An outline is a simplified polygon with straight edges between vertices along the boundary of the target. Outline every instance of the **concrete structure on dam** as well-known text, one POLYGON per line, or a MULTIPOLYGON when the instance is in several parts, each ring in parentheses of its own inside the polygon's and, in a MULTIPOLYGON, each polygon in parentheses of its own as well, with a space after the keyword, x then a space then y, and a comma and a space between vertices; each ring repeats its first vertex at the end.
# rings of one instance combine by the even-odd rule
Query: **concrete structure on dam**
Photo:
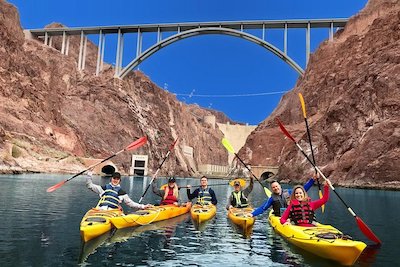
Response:
MULTIPOLYGON (((247 177, 251 176, 247 169, 241 164, 237 166, 233 166, 234 155, 226 151, 229 155, 226 165, 215 165, 210 162, 197 165, 193 157, 193 147, 187 146, 181 146, 183 154, 189 163, 196 176, 202 175, 206 175, 212 178, 217 178, 234 177, 235 175, 242 174, 247 177)), ((235 151, 238 152, 244 145, 249 135, 257 126, 252 125, 230 124, 216 123, 216 118, 212 115, 208 115, 203 118, 204 122, 210 124, 212 128, 218 127, 224 135, 229 141, 235 151)), ((129 175, 138 176, 145 176, 149 175, 148 170, 148 163, 149 159, 148 155, 131 155, 132 159, 129 175)), ((267 179, 269 173, 277 174, 278 170, 278 166, 252 166, 248 165, 254 175, 261 180, 267 179)), ((103 176, 107 176, 118 170, 116 165, 110 160, 109 160, 100 164, 93 169, 94 174, 98 174, 103 176)), ((102 161, 101 159, 82 158, 84 164, 88 167, 102 161)))
MULTIPOLYGON (((248 136, 249 136, 251 132, 255 130, 257 126, 234 124, 226 123, 228 124, 217 123, 218 127, 229 141, 233 148, 234 148, 235 152, 238 152, 244 145, 248 136)), ((236 156, 232 154, 229 154, 228 160, 228 164, 231 165, 233 160, 236 156)))

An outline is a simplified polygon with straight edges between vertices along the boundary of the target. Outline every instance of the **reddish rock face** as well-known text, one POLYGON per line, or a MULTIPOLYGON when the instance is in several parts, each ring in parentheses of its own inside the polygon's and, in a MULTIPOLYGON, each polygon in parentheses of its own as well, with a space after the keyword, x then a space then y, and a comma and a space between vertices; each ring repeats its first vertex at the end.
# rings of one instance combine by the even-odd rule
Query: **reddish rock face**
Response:
POLYGON ((282 179, 294 182, 304 181, 313 171, 311 166, 290 140, 285 139, 274 120, 278 115, 290 132, 305 150, 310 154, 304 120, 298 96, 299 91, 304 96, 317 164, 333 182, 346 186, 400 188, 400 113, 400 6, 398 1, 377 1, 370 1, 362 12, 351 19, 343 31, 336 33, 333 42, 325 41, 311 57, 306 72, 293 90, 285 95, 276 109, 248 138, 246 145, 239 153, 253 165, 263 165, 276 164, 281 167, 279 175, 282 179))
MULTIPOLYGON (((82 72, 77 71, 77 56, 80 39, 76 37, 71 38, 69 56, 61 55, 61 38, 53 38, 53 47, 45 46, 37 40, 25 40, 15 7, 0 0, 0 9, 2 13, 0 20, 0 147, 1 151, 0 172, 10 170, 50 172, 75 172, 84 168, 77 157, 87 157, 104 158, 122 149, 139 137, 148 136, 148 144, 132 153, 149 154, 150 174, 154 172, 176 137, 179 137, 178 144, 168 160, 163 166, 161 174, 171 174, 183 176, 196 175, 197 164, 210 164, 227 165, 228 154, 221 144, 222 134, 218 129, 214 129, 192 114, 212 115, 211 111, 203 110, 198 107, 188 106, 178 101, 176 97, 151 82, 149 78, 139 72, 132 73, 123 81, 113 78, 114 71, 108 64, 99 77, 94 76, 97 52, 97 47, 88 41, 86 70, 82 72), (182 145, 194 147, 194 160, 189 160, 183 154, 182 145)), ((121 171, 128 171, 130 166, 130 153, 122 153, 114 159, 121 171)), ((48 27, 60 27, 60 24, 53 24, 48 27)))

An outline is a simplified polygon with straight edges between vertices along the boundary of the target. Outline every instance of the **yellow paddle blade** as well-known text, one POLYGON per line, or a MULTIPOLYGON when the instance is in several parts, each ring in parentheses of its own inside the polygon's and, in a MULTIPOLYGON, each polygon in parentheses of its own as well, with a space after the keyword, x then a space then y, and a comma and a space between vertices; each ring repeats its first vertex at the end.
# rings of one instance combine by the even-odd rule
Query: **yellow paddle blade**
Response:
POLYGON ((306 113, 306 111, 304 99, 301 93, 298 93, 298 94, 301 104, 304 118, 307 118, 306 113))
MULTIPOLYGON (((323 196, 322 193, 319 189, 319 194, 320 200, 323 196)), ((325 205, 322 205, 321 210, 322 208, 322 213, 324 213, 325 205)))
POLYGON ((238 179, 235 179, 229 182, 229 183, 230 186, 234 186, 234 183, 237 181, 239 181, 241 187, 243 187, 247 184, 246 183, 245 179, 241 178, 236 178, 238 179))
POLYGON ((229 152, 233 154, 235 154, 235 152, 232 146, 228 140, 227 138, 226 140, 225 136, 222 140, 222 143, 223 145, 228 151, 229 152))
POLYGON ((168 185, 169 184, 165 184, 161 186, 160 189, 161 190, 165 190, 168 185))
POLYGON ((267 195, 268 198, 271 197, 271 193, 272 194, 270 190, 268 188, 264 187, 263 186, 266 195, 267 195))

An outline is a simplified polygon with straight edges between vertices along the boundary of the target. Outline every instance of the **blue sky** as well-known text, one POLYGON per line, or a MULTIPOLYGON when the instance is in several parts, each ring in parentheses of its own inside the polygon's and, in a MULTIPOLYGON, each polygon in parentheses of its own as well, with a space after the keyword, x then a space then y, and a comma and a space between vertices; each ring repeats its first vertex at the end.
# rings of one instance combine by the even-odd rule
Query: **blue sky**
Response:
MULTIPOLYGON (((293 88, 299 75, 289 66, 269 51, 244 39, 223 35, 203 35, 176 42, 159 51, 139 65, 139 69, 151 78, 158 85, 177 95, 178 99, 186 103, 196 103, 201 106, 215 109, 223 112, 233 120, 255 125, 261 122, 274 110, 282 96, 282 92, 293 88), (272 93, 258 96, 235 96, 233 95, 272 93), (201 97, 196 95, 210 95, 210 97, 201 97)), ((277 0, 273 1, 267 0, 242 1, 234 0, 167 0, 141 0, 112 0, 70 0, 66 1, 48 0, 10 0, 17 7, 20 13, 22 27, 26 29, 41 28, 53 22, 59 22, 69 27, 165 23, 252 20, 315 19, 340 18, 347 18, 359 12, 366 4, 368 0, 338 0, 332 1, 310 0, 277 0)), ((305 32, 301 30, 288 31, 288 54, 305 69, 305 32)), ((136 42, 127 38, 124 43, 124 64, 130 63, 136 52, 136 42)), ((322 41, 328 37, 328 30, 311 30, 311 50, 314 51, 322 41)), ((106 37, 106 45, 105 60, 110 63, 114 63, 116 39, 106 37)), ((283 50, 283 32, 267 32, 267 41, 283 50)), ((143 51, 154 42, 144 36, 143 51)), ((261 32, 251 32, 260 36, 261 32)), ((96 37, 93 41, 98 42, 96 37)))

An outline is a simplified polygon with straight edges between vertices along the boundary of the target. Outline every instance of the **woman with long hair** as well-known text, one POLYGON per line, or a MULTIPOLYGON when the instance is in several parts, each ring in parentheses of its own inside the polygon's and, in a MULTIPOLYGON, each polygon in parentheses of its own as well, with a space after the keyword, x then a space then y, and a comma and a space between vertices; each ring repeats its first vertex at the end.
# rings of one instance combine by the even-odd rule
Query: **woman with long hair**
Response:
POLYGON ((176 183, 176 179, 173 177, 169 177, 168 182, 168 184, 163 188, 165 189, 160 189, 156 188, 156 186, 154 182, 152 188, 154 193, 162 198, 160 205, 176 205, 176 206, 180 205, 179 193, 179 189, 177 184, 176 183))
POLYGON ((300 226, 314 226, 314 211, 319 208, 327 202, 329 198, 329 188, 330 182, 327 178, 324 185, 324 190, 323 197, 317 200, 313 201, 309 198, 303 186, 299 185, 295 186, 290 197, 290 201, 289 205, 283 214, 280 220, 281 224, 294 224, 300 226))

